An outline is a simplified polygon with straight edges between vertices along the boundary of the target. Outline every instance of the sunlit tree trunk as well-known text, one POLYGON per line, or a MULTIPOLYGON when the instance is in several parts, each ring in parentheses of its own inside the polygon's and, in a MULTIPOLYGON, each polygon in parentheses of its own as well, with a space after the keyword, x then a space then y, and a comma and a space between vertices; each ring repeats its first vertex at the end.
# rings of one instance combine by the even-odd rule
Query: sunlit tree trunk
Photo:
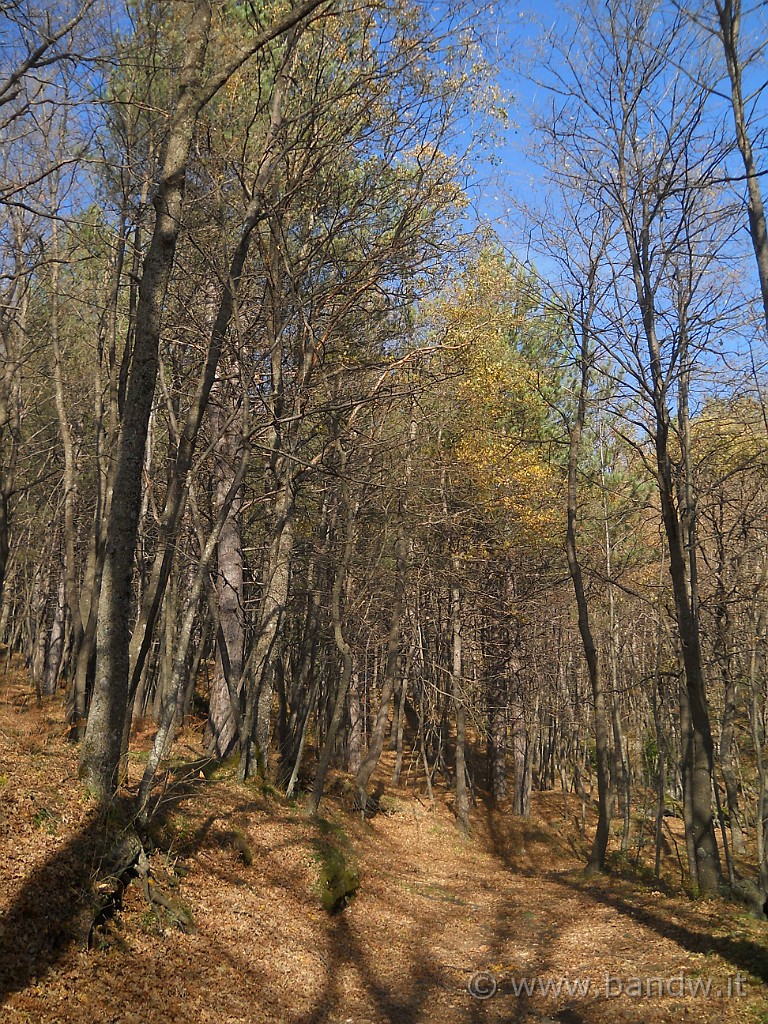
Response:
POLYGON ((761 187, 760 171, 753 147, 743 88, 744 65, 740 53, 741 0, 713 0, 720 27, 720 34, 731 90, 731 101, 737 142, 745 170, 748 199, 748 224, 757 266, 767 333, 768 329, 768 233, 761 187))
MULTIPOLYGON (((569 571, 574 588, 578 614, 578 624, 587 665, 592 692, 598 785, 598 822, 587 867, 588 871, 602 871, 605 867, 610 824, 609 807, 610 794, 609 741, 606 702, 602 670, 592 632, 589 609, 585 591, 577 541, 577 478, 582 434, 586 418, 590 372, 594 356, 590 338, 589 312, 580 327, 580 385, 578 390, 576 415, 570 426, 568 466, 566 549, 569 571)), ((587 304, 592 298, 587 296, 587 304)))
MULTIPOLYGON (((240 695, 245 639, 243 577, 244 567, 240 515, 242 504, 242 493, 235 495, 218 541, 215 586, 218 622, 217 653, 210 693, 209 712, 206 734, 206 746, 212 756, 223 759, 232 753, 238 741, 237 724, 230 697, 232 690, 240 695)), ((224 387, 219 394, 220 403, 211 404, 210 417, 213 433, 218 438, 215 449, 215 510, 220 511, 235 477, 242 441, 240 426, 230 415, 230 407, 224 404, 224 387)))
POLYGON ((457 556, 453 556, 452 561, 453 580, 451 584, 450 599, 451 669, 450 673, 452 698, 456 724, 455 765, 455 811, 459 826, 463 832, 468 829, 469 803, 467 784, 466 759, 466 713, 465 698, 462 685, 462 628, 463 627, 461 593, 459 582, 460 562, 457 556))
POLYGON ((117 458, 117 467, 108 527, 98 617, 95 685, 81 756, 81 772, 91 790, 102 799, 115 792, 128 707, 130 623, 133 565, 139 516, 145 448, 158 368, 158 351, 163 305, 171 275, 182 220, 186 167, 200 105, 198 91, 207 49, 211 12, 208 2, 197 3, 187 37, 187 56, 180 77, 179 97, 172 115, 159 187, 154 198, 155 225, 142 273, 136 321, 136 331, 117 458))

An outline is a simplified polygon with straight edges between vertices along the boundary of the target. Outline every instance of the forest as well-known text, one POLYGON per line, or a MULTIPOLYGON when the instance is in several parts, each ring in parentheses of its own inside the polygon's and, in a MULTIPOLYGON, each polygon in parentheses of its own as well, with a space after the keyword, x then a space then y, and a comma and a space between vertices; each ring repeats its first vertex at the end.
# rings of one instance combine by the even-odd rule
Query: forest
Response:
MULTIPOLYGON (((179 771, 231 794, 254 793, 265 823, 227 832, 247 867, 287 807, 333 875, 346 848, 338 822, 371 848, 370 823, 423 811, 446 824, 442 842, 468 844, 494 821, 521 845, 542 807, 572 828, 582 893, 627 874, 648 893, 669 889, 718 916, 746 907, 757 932, 726 960, 766 983, 763 924, 768 916, 768 232, 766 228, 768 11, 736 0, 586 0, 576 7, 477 0, 124 0, 7 0, 0 18, 0 697, 8 714, 36 716, 22 757, 0 724, 0 833, 40 767, 32 734, 52 728, 71 801, 89 823, 67 856, 104 867, 86 930, 88 948, 120 913, 130 877, 139 878, 148 904, 179 771)), ((384 1000, 372 1020, 454 1020, 384 1000)), ((287 1007, 252 1017, 237 1009, 217 1020, 336 1020, 287 1007)), ((361 879, 339 868, 328 910, 344 909, 361 879)), ((524 1019, 475 1015, 494 1003, 472 989, 463 1020, 524 1019)), ((26 925, 18 900, 0 937, 12 945, 26 925)), ((44 972, 28 964, 0 993, 21 992, 44 972)), ((39 1005, 13 1020, 71 1020, 39 1005)), ((154 900, 181 928, 185 914, 167 894, 154 900)), ((206 799, 188 787, 177 800, 199 815, 206 799)), ((710 1003, 691 1019, 724 1020, 710 1003)), ((569 1010, 564 1022, 610 1019, 569 1010)))

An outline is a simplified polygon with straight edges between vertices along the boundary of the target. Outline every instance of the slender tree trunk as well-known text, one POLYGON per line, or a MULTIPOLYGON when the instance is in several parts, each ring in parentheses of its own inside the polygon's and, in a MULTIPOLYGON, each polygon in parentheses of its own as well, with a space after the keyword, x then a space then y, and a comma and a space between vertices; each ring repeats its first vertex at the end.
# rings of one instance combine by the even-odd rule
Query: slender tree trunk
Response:
POLYGON ((724 700, 719 749, 722 773, 725 784, 729 820, 734 854, 745 854, 746 848, 740 818, 739 796, 734 753, 734 735, 737 710, 737 698, 738 688, 729 668, 725 668, 726 676, 724 680, 724 700))
POLYGON ((0 483, 0 595, 4 596, 6 577, 10 556, 10 500, 13 489, 13 484, 6 471, 0 483))
POLYGON ((662 512, 669 550, 670 568, 690 713, 690 805, 692 834, 689 848, 696 856, 696 870, 692 872, 702 893, 715 895, 719 890, 722 879, 712 808, 714 777, 714 753, 707 702, 700 643, 695 537, 696 509, 691 489, 691 471, 687 463, 690 453, 689 426, 687 408, 687 368, 685 351, 681 357, 680 394, 681 445, 685 462, 684 470, 685 504, 680 515, 675 507, 673 473, 668 447, 668 416, 661 386, 655 334, 650 348, 655 355, 654 387, 657 415, 656 452, 662 512))
MULTIPOLYGON (((264 215, 262 207, 264 191, 272 177, 282 151, 280 142, 285 94, 295 51, 295 33, 290 33, 290 39, 283 56, 283 62, 274 84, 270 107, 270 121, 260 168, 252 187, 253 198, 248 205, 220 299, 211 318, 210 333, 205 363, 198 381, 196 393, 177 442, 178 449, 161 516, 161 536, 139 612, 130 647, 131 673, 131 694, 136 692, 152 640, 154 625, 160 610, 173 556, 174 543, 187 501, 186 479, 191 466, 198 435, 214 384, 226 337, 236 314, 237 295, 251 247, 254 232, 264 215)), ((220 417, 219 430, 226 430, 237 411, 229 409, 229 415, 220 417)))
POLYGON ((683 816, 685 829, 686 847, 691 885, 695 891, 699 891, 698 862, 695 844, 696 825, 693 798, 695 782, 694 772, 695 768, 693 728, 692 728, 688 690, 685 685, 681 685, 679 694, 681 749, 681 758, 683 801, 683 816))
POLYGON ((598 823, 587 867, 589 872, 604 871, 610 824, 609 813, 610 786, 609 765, 609 744, 604 685, 598 654, 592 634, 589 611, 578 553, 577 540, 577 478, 581 437, 586 418, 589 378, 592 359, 588 321, 581 327, 581 376, 576 415, 570 431, 568 468, 566 549, 569 571, 574 588, 578 612, 578 624, 587 665, 592 693, 596 747, 598 793, 598 823))
MULTIPOLYGON (((179 78, 179 92, 169 123, 162 168, 154 199, 155 223, 139 286, 135 336, 130 359, 112 505, 110 512, 99 612, 96 681, 81 759, 81 771, 92 791, 107 799, 117 787, 121 745, 127 722, 130 666, 130 631, 127 610, 131 605, 132 576, 141 501, 141 474, 158 369, 158 352, 163 310, 183 219, 186 168, 199 112, 246 61, 275 38, 291 30, 323 4, 324 0, 304 0, 274 18, 271 24, 253 33, 247 48, 202 79, 207 54, 212 12, 209 0, 196 0, 186 37, 186 56, 179 78)), ((221 349, 215 344, 209 351, 196 405, 196 417, 202 418, 221 349)), ((236 256, 245 259, 250 231, 244 230, 236 256)), ((219 346, 225 332, 217 327, 213 329, 219 346)), ((197 430, 187 440, 193 448, 197 430)), ((229 323, 226 308, 222 307, 220 314, 229 323)), ((231 299, 231 287, 227 287, 224 294, 231 299)))
POLYGON ((42 690, 44 695, 52 695, 57 692, 58 684, 63 658, 66 635, 67 617, 66 584, 63 572, 58 584, 46 657, 42 690))
POLYGON ((243 673, 246 690, 246 703, 240 747, 239 776, 243 781, 258 771, 267 773, 273 690, 270 668, 270 661, 281 620, 288 600, 291 562, 294 540, 295 483, 291 466, 286 459, 274 507, 275 521, 265 569, 259 618, 255 639, 243 673))
POLYGON ((47 573, 40 564, 34 574, 29 612, 29 630, 30 642, 29 655, 31 679, 39 701, 43 692, 49 633, 49 608, 51 576, 53 558, 48 565, 47 573))
POLYGON ((184 606, 181 626, 174 650, 174 661, 170 685, 166 688, 157 731, 140 787, 137 802, 137 817, 140 822, 147 822, 151 789, 159 766, 171 742, 178 712, 183 703, 187 682, 188 657, 195 621, 217 543, 233 502, 242 484, 250 454, 247 446, 243 451, 238 468, 220 508, 210 534, 201 553, 184 606))
POLYGON ((717 894, 722 878, 712 807, 714 756, 700 642, 695 534, 696 514, 690 465, 690 435, 688 409, 688 392, 690 372, 686 318, 686 294, 678 295, 679 341, 678 407, 679 439, 683 463, 683 476, 679 507, 675 499, 676 472, 670 452, 669 379, 665 372, 657 329, 651 232, 652 215, 646 211, 644 222, 638 227, 628 217, 626 167, 622 160, 620 165, 624 235, 630 257, 637 305, 641 317, 649 364, 648 392, 653 405, 653 437, 658 488, 663 524, 669 551, 669 567, 690 712, 690 819, 688 827, 692 830, 687 851, 695 853, 696 863, 691 865, 691 874, 703 894, 717 894))
POLYGON ((752 146, 743 92, 742 65, 739 54, 739 37, 741 18, 741 0, 713 0, 720 26, 720 33, 731 89, 731 101, 738 148, 741 154, 747 181, 749 231, 753 246, 758 273, 767 333, 768 329, 768 234, 763 199, 760 184, 760 172, 752 146))
POLYGON ((367 788, 371 777, 377 766, 382 753, 390 706, 398 669, 403 616, 405 609, 409 562, 409 545, 406 532, 406 520, 412 468, 412 458, 417 432, 414 403, 412 403, 408 446, 405 468, 405 475, 400 498, 399 517, 395 545, 395 581, 387 640, 384 672, 379 709, 370 734, 369 745, 356 776, 356 782, 361 813, 365 813, 367 805, 367 788))
POLYGON ((412 664, 416 646, 412 644, 406 656, 399 689, 397 703, 397 711, 393 725, 394 729, 393 740, 393 749, 396 754, 395 764, 393 769, 392 782, 393 786, 399 786, 402 772, 404 752, 404 737, 406 714, 412 664))
POLYGON ((355 775, 359 770, 361 762, 363 722, 362 721, 363 715, 360 688, 360 682, 359 671, 353 671, 348 692, 349 733, 348 740, 348 769, 351 774, 355 775))
POLYGON ((398 669, 402 619, 404 610, 408 562, 408 543, 406 538, 405 525, 401 514, 395 546, 396 575, 387 640, 385 665, 378 713, 371 730, 368 749, 356 776, 356 782, 361 813, 365 813, 367 805, 367 789, 370 779, 378 764, 383 749, 391 702, 398 669))
POLYGON ((319 807, 331 758, 334 751, 337 733, 343 718, 347 694, 353 671, 353 651, 343 632, 341 600, 354 550, 356 518, 359 504, 350 500, 348 482, 344 476, 346 469, 346 453, 342 450, 339 468, 341 479, 341 499, 345 508, 345 533, 343 549, 338 563, 331 596, 331 610, 335 644, 341 658, 341 669, 335 695, 332 713, 319 762, 309 806, 310 813, 315 814, 319 807))
POLYGON ((317 700, 321 683, 321 678, 318 674, 313 677, 312 684, 301 721, 293 766, 286 788, 286 795, 289 799, 295 794, 304 753, 309 725, 317 700))
MULTIPOLYGON (((514 673, 512 659, 508 659, 509 671, 505 672, 504 660, 494 651, 488 649, 486 656, 490 665, 490 677, 487 690, 488 710, 488 731, 487 750, 489 783, 494 803, 498 806, 503 806, 508 797, 507 756, 508 723, 511 709, 508 691, 514 687, 514 673)), ((509 647, 511 640, 508 629, 504 627, 500 641, 509 647)), ((487 633, 491 630, 490 622, 486 628, 487 633)))
POLYGON ((80 611, 80 592, 76 556, 76 516, 77 478, 75 448, 65 401, 59 325, 59 270, 60 258, 58 238, 58 226, 55 219, 52 223, 52 249, 50 334, 53 359, 54 394, 63 454, 64 466, 63 482, 64 492, 63 536, 64 540, 64 577, 68 617, 73 636, 73 649, 76 655, 82 643, 84 631, 80 611))
POLYGON ((14 494, 17 464, 21 437, 21 418, 20 375, 29 304, 28 276, 24 263, 24 231, 20 215, 11 211, 10 217, 15 243, 15 272, 9 286, 0 297, 0 360, 2 364, 0 375, 0 600, 4 597, 6 575, 11 551, 11 501, 14 494))
POLYGON ((530 817, 531 803, 532 771, 531 748, 525 703, 521 690, 520 680, 513 678, 509 712, 511 721, 511 738, 513 769, 513 784, 512 813, 525 818, 530 817))
POLYGON ((625 753, 623 733, 621 722, 619 704, 617 651, 618 647, 618 625, 615 606, 614 586, 612 581, 613 567, 613 553, 609 517, 604 440, 601 422, 600 427, 600 456, 601 486, 604 526, 604 540, 609 618, 608 645, 608 654, 611 688, 609 701, 613 738, 613 749, 611 779, 611 797, 608 805, 613 807, 614 797, 618 798, 619 810, 623 813, 624 825, 622 836, 622 851, 627 852, 631 820, 631 793, 629 760, 625 753))
MULTIPOLYGON (((206 746, 212 756, 221 759, 230 756, 240 739, 229 693, 233 690, 239 695, 241 690, 245 637, 243 575, 244 566, 240 518, 242 493, 233 500, 229 514, 222 528, 217 549, 218 571, 214 582, 219 624, 216 660, 210 694, 209 714, 206 729, 206 746), (229 680, 225 677, 224 662, 228 666, 229 680)), ((227 423, 223 410, 214 404, 211 408, 210 417, 214 435, 218 438, 215 449, 216 510, 221 510, 235 475, 242 442, 242 434, 237 424, 231 420, 227 423)))
POLYGON ((748 664, 748 676, 750 692, 749 712, 751 736, 756 755, 757 781, 756 820, 756 841, 759 881, 762 891, 768 895, 768 766, 763 753, 766 741, 764 712, 766 704, 765 681, 766 662, 764 649, 768 619, 765 607, 757 607, 768 575, 768 559, 764 559, 760 581, 755 590, 749 621, 751 641, 748 664))
POLYGON ((469 804, 467 788, 466 761, 466 714, 465 701, 462 684, 462 612, 461 595, 458 578, 460 567, 458 556, 453 556, 452 563, 454 578, 451 586, 450 605, 451 649, 451 683, 452 697, 456 722, 455 773, 455 811, 460 829, 466 833, 468 827, 469 804))
POLYGON ((100 340, 101 357, 94 369, 94 415, 96 426, 96 478, 97 488, 96 507, 92 525, 87 562, 79 596, 82 633, 80 641, 73 652, 74 663, 67 701, 68 739, 78 743, 84 734, 89 696, 95 673, 95 654, 99 601, 106 543, 106 529, 114 483, 115 463, 111 456, 111 445, 116 442, 119 426, 119 366, 117 356, 118 321, 121 286, 127 239, 127 214, 123 209, 118 232, 115 260, 111 268, 107 285, 106 320, 100 340), (104 399, 103 362, 106 355, 106 408, 104 399))

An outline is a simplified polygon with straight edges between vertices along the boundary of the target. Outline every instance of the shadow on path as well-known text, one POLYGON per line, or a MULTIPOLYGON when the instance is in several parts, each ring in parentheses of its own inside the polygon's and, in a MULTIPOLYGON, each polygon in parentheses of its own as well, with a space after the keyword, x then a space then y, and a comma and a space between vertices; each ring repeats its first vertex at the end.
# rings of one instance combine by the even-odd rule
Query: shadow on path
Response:
POLYGON ((94 904, 90 888, 93 873, 103 852, 104 826, 102 816, 94 814, 84 827, 43 862, 34 868, 21 884, 9 907, 0 917, 0 1004, 9 994, 25 989, 34 979, 41 978, 64 957, 70 945, 77 942, 85 944, 93 916, 94 904))
POLYGON ((709 932, 668 918, 643 906, 632 903, 619 894, 606 892, 598 888, 587 890, 565 878, 551 877, 553 883, 608 907, 652 930, 662 937, 674 942, 682 948, 692 952, 702 952, 713 951, 740 971, 752 974, 768 985, 768 932, 766 936, 767 944, 761 944, 751 940, 713 935, 709 932))

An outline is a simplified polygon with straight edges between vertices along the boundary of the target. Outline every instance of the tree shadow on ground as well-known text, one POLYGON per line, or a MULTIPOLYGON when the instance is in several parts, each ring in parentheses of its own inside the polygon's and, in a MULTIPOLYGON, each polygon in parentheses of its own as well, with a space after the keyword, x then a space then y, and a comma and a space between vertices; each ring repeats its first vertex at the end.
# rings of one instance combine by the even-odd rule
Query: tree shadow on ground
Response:
POLYGON ((693 922, 684 924, 640 905, 631 903, 619 894, 596 888, 587 888, 566 878, 553 876, 550 880, 563 887, 586 896, 595 902, 609 907, 639 923, 690 952, 714 952, 738 970, 751 974, 768 985, 768 946, 745 938, 735 938, 728 936, 717 936, 695 926, 693 922))
POLYGON ((43 976, 63 958, 72 943, 86 944, 95 908, 91 884, 105 850, 105 820, 103 814, 94 813, 80 830, 41 864, 35 867, 24 880, 7 910, 0 918, 0 1004, 12 993, 24 989, 35 979, 43 976))
MULTIPOLYGON (((234 872, 246 874, 247 885, 230 905, 258 921, 260 901, 255 895, 258 876, 264 892, 282 885, 294 899, 282 923, 287 943, 296 942, 299 953, 316 961, 311 1001, 299 1003, 289 964, 276 965, 259 950, 256 927, 240 945, 203 934, 178 939, 189 955, 182 975, 168 976, 164 943, 142 945, 140 956, 118 950, 120 967, 107 966, 103 976, 95 959, 89 983, 94 1002, 93 1017, 83 1008, 82 1022, 104 1018, 129 1004, 141 1009, 143 1020, 194 1020, 194 1009, 173 993, 178 985, 216 993, 222 1019, 249 1020, 243 1005, 264 1006, 265 1018, 299 1024, 321 1024, 347 1017, 398 1024, 431 1024, 444 1019, 468 1024, 512 1024, 542 1020, 529 1003, 500 988, 499 1000, 473 1000, 466 989, 469 975, 486 963, 501 962, 516 925, 506 904, 477 926, 489 948, 475 964, 477 951, 458 943, 466 962, 439 963, 452 953, 436 953, 435 920, 441 917, 447 929, 463 929, 462 916, 475 913, 471 874, 462 882, 441 878, 439 883, 395 878, 384 896, 388 921, 399 923, 397 959, 390 962, 386 945, 355 921, 355 914, 364 912, 364 901, 354 905, 353 916, 342 913, 328 921, 329 942, 303 948, 291 933, 292 921, 318 910, 316 894, 303 891, 302 871, 290 878, 279 848, 296 843, 312 847, 305 819, 290 821, 298 830, 268 849, 273 858, 262 878, 237 865, 228 881, 235 883, 234 872), (216 988, 224 964, 240 980, 225 1002, 216 988), (150 991, 144 981, 146 975, 156 980, 150 991), (350 998, 349 980, 358 993, 350 998), (438 912, 447 903, 448 915, 438 912)), ((129 796, 111 806, 109 822, 95 812, 77 832, 19 880, 14 899, 0 921, 0 1002, 53 973, 73 947, 85 945, 93 916, 92 881, 117 834, 132 825, 129 796)), ((264 809, 263 801, 237 800, 233 809, 199 807, 196 827, 189 829, 188 855, 228 843, 238 833, 231 817, 264 809)), ((164 788, 160 810, 165 818, 206 781, 197 777, 202 769, 195 764, 177 770, 184 783, 164 788)), ((370 839, 383 844, 380 861, 385 865, 396 865, 397 849, 383 835, 370 839)), ((581 1024, 583 1017, 568 1008, 549 1018, 568 1024, 581 1024)), ((38 988, 35 1000, 48 999, 38 988)), ((544 959, 536 969, 546 970, 544 959)), ((205 871, 217 870, 209 862, 205 871)))
MULTIPOLYGON (((487 1005, 485 1001, 471 999, 466 990, 447 982, 440 969, 424 955, 428 946, 429 923, 425 922, 422 930, 412 945, 411 971, 397 980, 387 980, 376 950, 367 949, 355 935, 346 918, 339 914, 334 925, 333 960, 328 964, 325 990, 312 1011, 297 1019, 295 1024, 321 1024, 336 1019, 339 1012, 346 1012, 344 988, 341 976, 343 971, 351 967, 358 978, 371 1002, 376 1018, 388 1024, 429 1024, 440 1019, 439 998, 448 995, 467 1002, 459 1016, 468 1024, 483 1024, 488 1020, 487 1005)), ((502 1018, 496 1013, 493 1018, 496 1024, 514 1024, 526 1019, 532 1024, 535 1019, 526 1013, 522 1017, 517 1010, 502 1018)))
MULTIPOLYGON (((34 867, 20 884, 12 901, 0 918, 0 1005, 11 994, 22 990, 44 976, 62 960, 73 945, 86 948, 98 908, 94 883, 115 844, 133 828, 133 797, 121 792, 109 805, 92 811, 83 826, 43 862, 34 867)), ((171 793, 167 792, 153 822, 153 828, 160 828, 182 800, 190 796, 198 784, 197 778, 185 766, 171 793)))

